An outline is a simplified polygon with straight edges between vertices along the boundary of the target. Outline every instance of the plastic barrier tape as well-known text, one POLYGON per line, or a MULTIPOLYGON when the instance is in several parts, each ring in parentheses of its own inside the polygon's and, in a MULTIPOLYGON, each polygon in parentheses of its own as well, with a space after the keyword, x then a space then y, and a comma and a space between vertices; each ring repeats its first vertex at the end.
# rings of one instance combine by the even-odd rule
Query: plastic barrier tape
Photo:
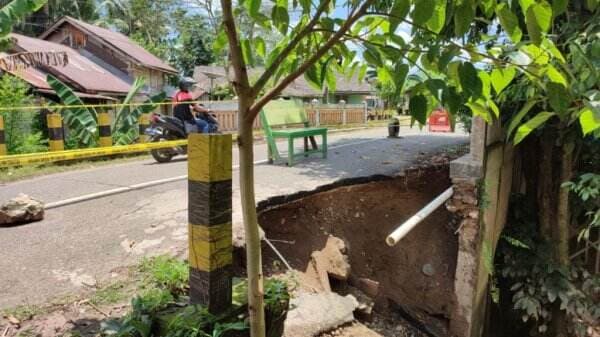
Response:
POLYGON ((100 148, 81 149, 51 152, 16 155, 0 156, 0 168, 46 163, 61 161, 65 161, 82 159, 119 154, 125 154, 150 151, 156 149, 169 148, 187 145, 187 140, 178 140, 174 141, 169 141, 129 145, 100 148))

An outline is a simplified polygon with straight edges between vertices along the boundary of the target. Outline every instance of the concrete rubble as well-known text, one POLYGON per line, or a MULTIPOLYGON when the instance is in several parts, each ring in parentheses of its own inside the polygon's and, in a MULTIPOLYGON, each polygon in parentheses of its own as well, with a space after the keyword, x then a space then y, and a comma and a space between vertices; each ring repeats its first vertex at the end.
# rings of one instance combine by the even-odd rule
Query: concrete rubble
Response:
POLYGON ((8 201, 0 207, 0 226, 8 226, 39 221, 44 218, 44 205, 42 202, 35 199, 24 194, 19 194, 18 196, 8 201))

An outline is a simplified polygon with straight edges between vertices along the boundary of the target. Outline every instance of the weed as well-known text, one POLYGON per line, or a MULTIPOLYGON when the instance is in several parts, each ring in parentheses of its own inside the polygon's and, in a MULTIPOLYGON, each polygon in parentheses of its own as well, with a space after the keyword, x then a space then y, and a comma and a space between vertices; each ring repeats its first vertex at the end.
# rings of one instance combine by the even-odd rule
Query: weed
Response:
POLYGON ((152 258, 144 259, 140 266, 139 271, 146 276, 146 282, 150 283, 151 286, 165 288, 175 295, 182 294, 185 290, 187 288, 189 276, 189 266, 184 262, 168 256, 159 256, 152 258))
POLYGON ((40 307, 32 305, 23 305, 19 306, 9 309, 3 311, 4 315, 8 316, 12 316, 21 321, 25 321, 30 319, 35 316, 43 313, 43 309, 40 307))
POLYGON ((91 303, 96 305, 109 304, 117 303, 126 299, 128 295, 126 289, 125 283, 121 282, 116 282, 98 290, 93 296, 90 300, 91 303))

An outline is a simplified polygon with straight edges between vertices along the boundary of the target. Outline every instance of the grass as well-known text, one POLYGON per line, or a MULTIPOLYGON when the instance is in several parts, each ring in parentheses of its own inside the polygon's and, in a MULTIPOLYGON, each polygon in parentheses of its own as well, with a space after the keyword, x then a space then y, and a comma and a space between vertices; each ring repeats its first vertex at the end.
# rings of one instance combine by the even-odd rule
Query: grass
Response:
POLYGON ((95 305, 100 305, 113 304, 121 302, 128 298, 131 292, 128 288, 126 283, 122 281, 118 281, 111 284, 96 291, 92 297, 90 298, 90 302, 95 305))
POLYGON ((111 157, 106 157, 92 160, 78 161, 66 163, 52 163, 40 165, 35 165, 18 167, 4 168, 0 168, 0 183, 7 183, 43 175, 65 172, 76 170, 87 169, 110 165, 117 163, 123 163, 146 159, 150 158, 149 154, 143 153, 145 154, 138 154, 125 156, 111 157))
POLYGON ((2 311, 2 314, 6 316, 11 316, 21 321, 25 321, 30 319, 35 316, 42 314, 46 312, 42 307, 33 305, 23 305, 8 309, 2 311))
POLYGON ((152 258, 145 258, 141 263, 138 270, 143 276, 144 284, 151 287, 165 288, 171 292, 176 294, 184 292, 188 284, 189 276, 189 269, 187 263, 184 262, 169 256, 159 256, 152 258))

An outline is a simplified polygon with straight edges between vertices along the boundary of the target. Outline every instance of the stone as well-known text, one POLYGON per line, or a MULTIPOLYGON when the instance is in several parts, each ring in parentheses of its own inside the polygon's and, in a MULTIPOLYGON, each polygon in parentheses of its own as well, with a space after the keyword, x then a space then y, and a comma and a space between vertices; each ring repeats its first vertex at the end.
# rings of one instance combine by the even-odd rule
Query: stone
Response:
POLYGON ((0 207, 0 226, 12 225, 28 223, 42 220, 44 217, 44 205, 42 202, 23 194, 19 194, 17 197, 10 200, 0 207))
POLYGON ((324 293, 314 293, 300 292, 291 301, 290 306, 291 310, 288 313, 287 318, 284 324, 284 337, 313 337, 323 332, 332 330, 347 323, 354 321, 354 317, 353 313, 360 303, 353 296, 349 295, 344 297, 338 294, 330 292, 324 293))
POLYGON ((378 296, 380 289, 380 283, 376 281, 366 278, 359 278, 351 282, 354 286, 367 295, 372 298, 376 298, 378 296))
POLYGON ((319 258, 323 260, 322 263, 327 267, 325 267, 329 276, 337 280, 346 281, 350 275, 351 267, 348 258, 346 254, 347 250, 346 246, 343 240, 333 236, 329 236, 327 240, 325 248, 320 251, 319 258))

